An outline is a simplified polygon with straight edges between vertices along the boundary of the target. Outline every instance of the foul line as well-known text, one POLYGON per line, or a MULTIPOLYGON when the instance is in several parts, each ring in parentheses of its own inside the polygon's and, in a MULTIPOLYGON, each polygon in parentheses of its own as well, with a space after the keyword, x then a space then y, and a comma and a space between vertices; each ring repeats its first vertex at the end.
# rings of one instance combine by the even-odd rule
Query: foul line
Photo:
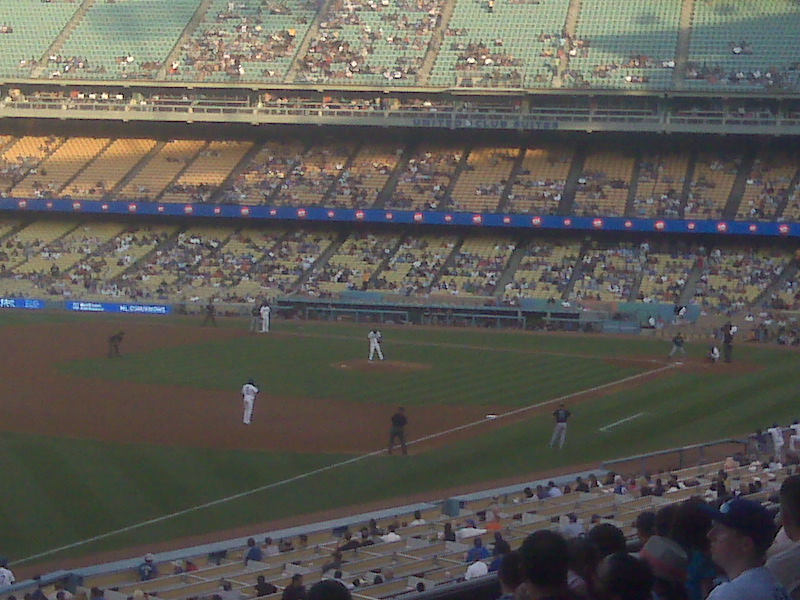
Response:
MULTIPOLYGON (((385 453, 386 449, 380 449, 275 482, 215 500, 177 511, 78 541, 55 548, 14 561, 15 564, 22 564, 60 552, 112 537, 120 534, 233 501, 311 477, 315 475, 349 465, 385 453)), ((593 393, 611 387, 656 374, 676 367, 674 364, 664 366, 551 399, 498 414, 492 420, 482 419, 468 423, 410 441, 407 446, 421 443, 501 419, 515 416, 531 410, 586 394, 593 393)))
POLYGON ((626 422, 628 422, 646 414, 645 412, 641 412, 619 420, 599 428, 598 431, 604 432, 608 431, 608 430, 626 422))

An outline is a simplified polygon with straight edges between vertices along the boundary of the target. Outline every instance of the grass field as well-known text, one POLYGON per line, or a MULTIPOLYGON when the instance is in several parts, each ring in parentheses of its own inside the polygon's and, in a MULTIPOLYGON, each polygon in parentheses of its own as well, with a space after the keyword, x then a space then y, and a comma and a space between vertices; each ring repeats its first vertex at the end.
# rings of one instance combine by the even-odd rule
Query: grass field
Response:
MULTIPOLYGON (((720 375, 711 368, 675 368, 653 382, 642 380, 574 404, 567 446, 560 453, 547 448, 553 405, 515 415, 503 428, 475 428, 471 438, 442 438, 436 447, 404 458, 374 455, 285 485, 281 481, 353 458, 345 454, 232 450, 105 442, 40 435, 11 432, 0 419, 0 472, 6 473, 8 492, 0 506, 0 551, 13 562, 178 511, 265 486, 270 489, 32 560, 47 561, 162 541, 377 500, 399 505, 410 495, 467 485, 482 490, 489 481, 515 477, 522 481, 540 471, 590 464, 652 450, 744 434, 777 421, 785 424, 796 417, 797 353, 740 345, 736 349, 739 371, 720 375), (602 432, 603 426, 639 413, 643 415, 602 432)), ((75 357, 54 367, 79 382, 142 382, 230 392, 234 396, 245 378, 255 376, 270 393, 294 398, 341 399, 364 403, 386 403, 387 418, 397 403, 408 406, 413 426, 414 414, 434 405, 492 405, 501 413, 573 394, 663 367, 668 344, 657 340, 446 329, 383 329, 387 358, 431 365, 431 369, 396 373, 358 372, 336 368, 340 358, 365 358, 367 326, 298 322, 277 322, 276 335, 248 337, 132 353, 119 361, 75 357), (610 358, 641 360, 609 362, 610 358)), ((55 332, 62 323, 96 323, 102 316, 28 315, 1 313, 0 330, 48 321, 55 332)), ((20 386, 29 385, 36 373, 14 373, 20 386)), ((700 359, 706 347, 689 344, 690 355, 700 359)), ((295 435, 303 437, 303 422, 296 424, 295 435)), ((170 321, 197 328, 196 321, 170 321)), ((245 327, 241 320, 223 325, 245 327)))

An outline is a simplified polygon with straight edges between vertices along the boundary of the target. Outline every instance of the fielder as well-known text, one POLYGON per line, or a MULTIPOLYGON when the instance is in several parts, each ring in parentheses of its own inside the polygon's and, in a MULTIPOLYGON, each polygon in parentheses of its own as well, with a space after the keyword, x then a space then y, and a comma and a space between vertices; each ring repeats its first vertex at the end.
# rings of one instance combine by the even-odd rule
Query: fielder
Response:
POLYGON ((383 361, 384 357, 381 347, 382 335, 379 330, 373 329, 368 335, 370 345, 369 354, 369 361, 372 361, 376 352, 380 360, 383 361))
POLYGON ((251 311, 251 318, 249 328, 249 332, 256 332, 259 330, 261 322, 260 317, 260 307, 254 305, 251 311))
POLYGON ((253 379, 249 379, 246 384, 243 385, 242 390, 244 408, 243 423, 247 425, 251 424, 251 420, 256 396, 259 392, 259 390, 254 383, 253 379))
POLYGON ((565 442, 567 431, 567 422, 571 416, 570 411, 566 409, 564 403, 560 403, 558 409, 553 414, 555 425, 551 439, 548 445, 551 449, 558 445, 559 450, 563 448, 565 442))
POLYGON ((261 333, 268 333, 270 329, 270 315, 271 309, 268 304, 263 304, 259 310, 261 318, 261 333))

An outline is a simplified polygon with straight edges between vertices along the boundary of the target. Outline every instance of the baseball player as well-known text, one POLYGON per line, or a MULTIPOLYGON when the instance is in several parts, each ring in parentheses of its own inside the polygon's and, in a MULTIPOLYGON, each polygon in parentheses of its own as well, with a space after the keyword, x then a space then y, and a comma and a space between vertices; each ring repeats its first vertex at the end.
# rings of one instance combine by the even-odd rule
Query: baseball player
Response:
POLYGON ((549 445, 550 449, 554 447, 558 441, 558 448, 562 449, 565 442, 567 430, 567 422, 571 415, 570 411, 566 409, 564 403, 560 403, 558 409, 553 414, 555 421, 555 426, 549 445))
POLYGON ((382 335, 380 331, 376 329, 374 329, 369 332, 368 337, 370 343, 369 356, 369 361, 372 361, 376 352, 380 360, 383 361, 384 357, 381 347, 382 335))
POLYGON ((261 333, 268 333, 270 329, 270 314, 271 310, 270 306, 265 303, 260 307, 259 311, 261 318, 261 333))
POLYGON ((121 331, 111 336, 108 341, 109 346, 108 357, 110 358, 117 357, 121 357, 120 346, 123 340, 124 336, 124 332, 121 331))
POLYGON ((256 396, 259 392, 258 388, 255 384, 253 379, 249 379, 246 384, 243 385, 242 390, 244 408, 243 423, 247 425, 251 424, 251 420, 256 396))
POLYGON ((249 332, 255 332, 259 331, 261 323, 260 312, 260 307, 254 305, 251 311, 251 318, 249 328, 249 332))
POLYGON ((671 359, 673 355, 680 352, 685 357, 686 353, 684 346, 684 339, 681 333, 678 333, 672 340, 672 348, 668 357, 668 359, 671 359))
POLYGON ((714 344, 712 344, 709 349, 707 356, 707 360, 712 363, 718 363, 721 357, 720 351, 718 347, 714 344))

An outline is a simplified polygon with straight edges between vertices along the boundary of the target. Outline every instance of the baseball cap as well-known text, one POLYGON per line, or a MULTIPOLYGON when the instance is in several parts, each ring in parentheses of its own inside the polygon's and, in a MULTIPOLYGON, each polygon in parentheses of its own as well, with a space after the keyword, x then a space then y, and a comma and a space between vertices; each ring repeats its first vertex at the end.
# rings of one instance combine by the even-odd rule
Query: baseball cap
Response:
POLYGON ((759 550, 766 551, 772 543, 777 532, 777 528, 769 512, 758 502, 744 498, 735 498, 726 502, 717 510, 706 504, 700 506, 713 520, 742 534, 751 538, 759 550))

